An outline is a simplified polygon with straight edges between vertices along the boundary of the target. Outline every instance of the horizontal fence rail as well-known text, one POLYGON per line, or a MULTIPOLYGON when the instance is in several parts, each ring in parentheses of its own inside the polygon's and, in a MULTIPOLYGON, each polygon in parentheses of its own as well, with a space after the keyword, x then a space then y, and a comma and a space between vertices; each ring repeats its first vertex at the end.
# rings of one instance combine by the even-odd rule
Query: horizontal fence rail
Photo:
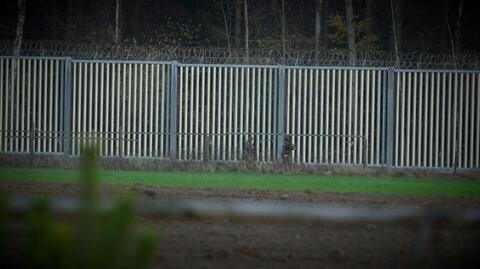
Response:
POLYGON ((164 158, 186 161, 251 162, 283 162, 301 164, 384 166, 406 168, 480 169, 480 71, 436 70, 408 70, 388 68, 284 66, 262 65, 179 64, 175 62, 90 60, 73 60, 69 58, 25 57, 0 56, 0 153, 58 154, 80 155, 82 145, 95 142, 101 145, 101 156, 113 157, 164 158))

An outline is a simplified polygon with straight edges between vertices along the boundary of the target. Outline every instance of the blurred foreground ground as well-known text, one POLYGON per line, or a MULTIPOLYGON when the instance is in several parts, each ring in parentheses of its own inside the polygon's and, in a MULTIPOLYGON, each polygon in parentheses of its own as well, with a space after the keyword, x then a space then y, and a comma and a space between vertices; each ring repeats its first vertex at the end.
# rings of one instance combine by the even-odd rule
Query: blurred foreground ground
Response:
MULTIPOLYGON (((386 227, 372 224, 355 227, 336 227, 331 225, 279 223, 234 222, 227 219, 220 221, 206 221, 175 219, 152 220, 148 219, 138 219, 140 223, 154 227, 161 235, 154 261, 154 268, 247 268, 251 267, 270 268, 392 268, 416 267, 441 268, 477 268, 480 264, 480 231, 462 231, 440 230, 435 233, 426 255, 420 260, 415 258, 418 241, 416 229, 386 227)), ((372 195, 353 193, 324 193, 307 190, 301 191, 238 190, 228 189, 197 189, 139 185, 103 185, 99 188, 102 199, 109 199, 119 191, 128 190, 137 192, 145 199, 155 200, 176 199, 207 199, 216 201, 255 200, 283 203, 294 202, 310 205, 325 204, 352 206, 393 207, 403 206, 463 209, 468 208, 480 208, 480 199, 425 196, 372 195)), ((76 197, 77 191, 76 185, 72 183, 4 182, 0 183, 0 190, 8 194, 52 195, 62 197, 76 197)), ((24 231, 21 221, 10 224, 8 233, 9 251, 13 257, 21 247, 24 231)))

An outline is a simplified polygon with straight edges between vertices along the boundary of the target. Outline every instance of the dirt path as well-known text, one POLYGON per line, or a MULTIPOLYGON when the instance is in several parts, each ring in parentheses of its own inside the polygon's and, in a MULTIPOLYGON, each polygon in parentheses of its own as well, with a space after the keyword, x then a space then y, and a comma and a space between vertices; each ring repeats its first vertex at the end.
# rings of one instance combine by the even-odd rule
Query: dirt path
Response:
MULTIPOLYGON (((480 231, 438 231, 424 258, 419 262, 414 258, 418 245, 417 231, 412 229, 385 227, 371 224, 352 228, 307 224, 263 223, 236 222, 226 219, 219 221, 195 221, 175 219, 156 221, 142 219, 141 222, 154 226, 162 235, 155 259, 155 267, 164 268, 242 268, 249 267, 272 268, 402 268, 411 266, 438 268, 456 267, 473 268, 480 264, 480 231)), ((118 191, 131 190, 138 192, 147 199, 214 199, 219 201, 243 199, 316 204, 333 204, 392 207, 400 206, 454 208, 465 208, 480 207, 480 199, 383 195, 370 195, 354 193, 337 194, 316 192, 308 190, 292 192, 288 191, 209 189, 196 189, 138 185, 102 185, 100 194, 107 199, 118 191)), ((0 189, 6 193, 39 194, 53 194, 63 196, 74 196, 77 188, 71 184, 2 182, 0 189)))

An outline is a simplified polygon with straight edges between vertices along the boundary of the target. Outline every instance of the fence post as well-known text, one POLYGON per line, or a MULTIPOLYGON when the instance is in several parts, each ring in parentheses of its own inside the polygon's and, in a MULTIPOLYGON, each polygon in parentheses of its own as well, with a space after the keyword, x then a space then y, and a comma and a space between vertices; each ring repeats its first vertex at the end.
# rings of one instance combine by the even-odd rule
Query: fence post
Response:
POLYGON ((285 105, 285 66, 279 66, 278 87, 278 96, 277 125, 277 161, 281 163, 283 156, 284 135, 285 105))
POLYGON ((387 92, 386 121, 386 138, 384 142, 385 143, 386 153, 385 163, 388 168, 390 168, 393 166, 394 152, 394 147, 395 117, 395 113, 396 109, 395 104, 394 68, 392 67, 388 69, 387 80, 387 89, 386 87, 387 92))
POLYGON ((170 105, 170 109, 169 114, 170 114, 169 137, 169 155, 172 161, 177 158, 177 149, 176 151, 177 145, 177 76, 178 62, 174 60, 171 64, 170 88, 170 99, 169 101, 170 105))
POLYGON ((72 151, 71 147, 73 142, 71 130, 72 130, 72 59, 68 57, 65 61, 65 73, 64 78, 65 76, 64 85, 63 106, 64 110, 63 121, 63 133, 61 136, 63 140, 64 155, 71 155, 72 151))

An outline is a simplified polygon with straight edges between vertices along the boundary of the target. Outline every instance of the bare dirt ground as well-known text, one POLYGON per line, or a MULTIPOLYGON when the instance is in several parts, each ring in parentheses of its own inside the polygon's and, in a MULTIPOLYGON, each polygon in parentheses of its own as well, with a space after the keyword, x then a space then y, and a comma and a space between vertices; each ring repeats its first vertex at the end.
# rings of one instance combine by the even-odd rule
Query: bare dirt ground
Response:
MULTIPOLYGON (((415 258, 418 247, 418 231, 414 229, 389 227, 372 224, 353 227, 336 227, 331 225, 279 223, 238 222, 227 219, 219 221, 172 219, 156 220, 140 219, 141 223, 155 227, 162 234, 155 257, 154 267, 159 268, 324 268, 403 268, 407 267, 450 268, 480 268, 480 231, 438 230, 435 234, 423 258, 415 258)), ((131 190, 138 192, 146 199, 212 199, 216 201, 249 200, 285 203, 289 202, 315 204, 330 204, 352 206, 395 207, 425 207, 461 209, 466 208, 480 208, 480 199, 383 195, 371 195, 355 193, 338 194, 317 192, 309 190, 298 191, 244 190, 216 189, 198 189, 137 185, 103 185, 100 189, 101 196, 108 199, 118 191, 131 190)), ((3 182, 0 186, 0 191, 10 194, 30 194, 68 196, 75 196, 76 186, 70 183, 47 183, 3 182)))

